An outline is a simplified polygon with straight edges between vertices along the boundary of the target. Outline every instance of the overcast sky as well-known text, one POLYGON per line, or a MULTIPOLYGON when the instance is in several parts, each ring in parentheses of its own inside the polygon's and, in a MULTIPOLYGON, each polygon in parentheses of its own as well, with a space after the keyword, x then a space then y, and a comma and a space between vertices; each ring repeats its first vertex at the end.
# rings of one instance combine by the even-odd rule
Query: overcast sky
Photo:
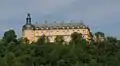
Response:
POLYGON ((11 28, 15 29, 17 35, 21 36, 21 33, 22 25, 26 24, 25 23, 26 14, 29 13, 31 13, 32 19, 33 22, 37 22, 39 23, 43 22, 47 20, 48 22, 57 21, 71 21, 71 20, 75 21, 79 21, 83 20, 83 22, 91 28, 91 31, 95 32, 100 31, 104 32, 107 36, 108 35, 114 36, 120 38, 120 0, 0 0, 0 36, 3 36, 3 33, 7 30, 11 28))

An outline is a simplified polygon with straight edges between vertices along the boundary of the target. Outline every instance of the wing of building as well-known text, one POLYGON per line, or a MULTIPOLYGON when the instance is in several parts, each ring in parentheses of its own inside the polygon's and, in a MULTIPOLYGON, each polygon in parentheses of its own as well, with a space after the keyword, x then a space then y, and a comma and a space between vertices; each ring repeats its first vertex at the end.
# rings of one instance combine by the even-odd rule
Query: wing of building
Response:
POLYGON ((90 31, 89 27, 88 27, 83 23, 72 22, 71 24, 71 22, 67 23, 59 22, 61 23, 54 23, 56 22, 52 23, 47 23, 47 22, 39 24, 33 24, 31 23, 31 19, 30 14, 28 14, 26 19, 26 23, 22 28, 23 37, 28 39, 30 42, 37 41, 39 37, 44 35, 48 37, 50 41, 50 42, 54 42, 54 40, 56 37, 57 36, 61 36, 59 35, 63 36, 65 41, 68 42, 71 40, 71 34, 75 32, 80 33, 81 33, 83 38, 87 40, 91 39, 90 38, 90 31))

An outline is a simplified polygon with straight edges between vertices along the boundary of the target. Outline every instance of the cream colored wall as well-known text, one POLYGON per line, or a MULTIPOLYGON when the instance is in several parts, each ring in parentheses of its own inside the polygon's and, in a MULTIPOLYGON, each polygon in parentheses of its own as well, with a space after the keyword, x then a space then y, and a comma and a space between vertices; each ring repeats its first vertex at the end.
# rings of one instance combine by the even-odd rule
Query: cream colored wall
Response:
POLYGON ((75 32, 81 33, 84 37, 85 39, 89 38, 88 34, 89 36, 89 30, 87 29, 52 29, 50 30, 34 30, 36 31, 32 30, 25 30, 24 33, 24 37, 26 37, 31 41, 29 42, 36 41, 37 41, 39 37, 40 36, 44 35, 47 36, 48 36, 48 37, 50 41, 50 42, 54 42, 55 37, 58 35, 63 35, 66 42, 69 42, 71 39, 70 35, 75 32))
POLYGON ((30 42, 30 44, 33 40, 34 41, 35 36, 34 35, 34 31, 32 30, 24 30, 23 33, 23 37, 28 39, 30 42))
POLYGON ((70 35, 75 32, 76 32, 86 35, 84 34, 89 34, 87 29, 73 29, 65 30, 60 29, 56 30, 35 30, 35 36, 40 36, 44 35, 48 36, 55 35, 70 35))

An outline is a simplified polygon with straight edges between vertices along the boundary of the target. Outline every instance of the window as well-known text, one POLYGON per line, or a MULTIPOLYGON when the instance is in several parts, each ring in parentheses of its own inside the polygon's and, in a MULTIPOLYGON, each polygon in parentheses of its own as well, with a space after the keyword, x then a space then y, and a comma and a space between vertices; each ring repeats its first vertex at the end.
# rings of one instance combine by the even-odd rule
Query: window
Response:
POLYGON ((36 33, 36 36, 39 36, 39 33, 36 33))
POLYGON ((41 29, 43 29, 42 27, 41 29))
POLYGON ((43 31, 40 32, 43 33, 43 31))
POLYGON ((66 28, 69 29, 69 27, 66 28))
POLYGON ((67 29, 67 27, 64 28, 67 29))
POLYGON ((36 31, 35 34, 36 32, 36 34, 40 32, 36 31))
POLYGON ((34 35, 34 33, 31 34, 34 35))
POLYGON ((85 30, 82 31, 85 32, 85 30))
POLYGON ((65 31, 68 32, 69 32, 69 30, 65 31))
POLYGON ((52 38, 52 37, 53 36, 49 37, 52 38))
POLYGON ((84 37, 86 36, 82 35, 83 38, 86 38, 84 37))
POLYGON ((40 27, 35 28, 38 30, 39 28, 40 27))

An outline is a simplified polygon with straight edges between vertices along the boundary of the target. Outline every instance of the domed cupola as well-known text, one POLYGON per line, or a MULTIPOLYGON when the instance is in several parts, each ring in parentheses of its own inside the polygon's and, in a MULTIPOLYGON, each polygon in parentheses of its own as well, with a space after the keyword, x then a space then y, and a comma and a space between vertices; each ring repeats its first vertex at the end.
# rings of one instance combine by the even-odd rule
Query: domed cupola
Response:
POLYGON ((26 22, 27 23, 23 26, 22 30, 33 30, 34 29, 34 25, 31 24, 31 17, 29 12, 27 15, 26 22))

